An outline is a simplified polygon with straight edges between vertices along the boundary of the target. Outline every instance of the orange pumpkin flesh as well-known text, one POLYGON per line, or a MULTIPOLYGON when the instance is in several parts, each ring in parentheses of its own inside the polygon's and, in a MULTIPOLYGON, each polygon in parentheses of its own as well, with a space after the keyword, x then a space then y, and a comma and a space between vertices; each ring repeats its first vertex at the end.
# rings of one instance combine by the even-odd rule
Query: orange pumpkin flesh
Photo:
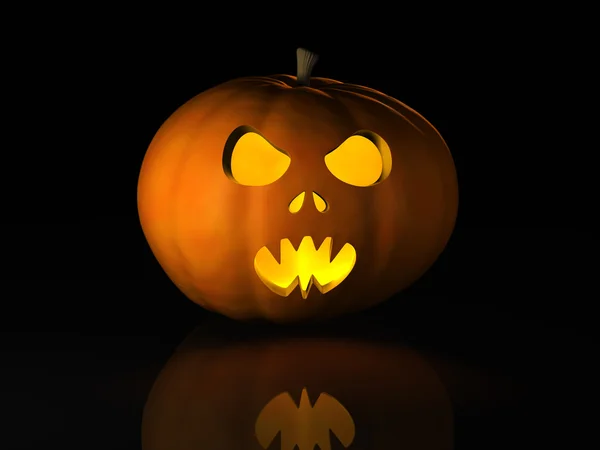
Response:
POLYGON ((295 76, 278 75, 270 77, 251 77, 230 81, 200 94, 179 108, 163 125, 154 138, 143 161, 138 188, 138 207, 142 228, 156 258, 170 278, 190 300, 235 319, 264 318, 278 322, 328 317, 364 309, 387 299, 419 278, 439 256, 451 234, 457 213, 458 191, 454 164, 446 144, 434 127, 415 111, 395 99, 373 89, 322 78, 310 78, 310 86, 299 85, 295 76))
POLYGON ((362 449, 385 450, 394 449, 449 450, 453 448, 453 412, 449 394, 434 370, 418 353, 399 345, 326 337, 306 339, 240 336, 234 339, 218 339, 199 328, 182 345, 164 367, 151 390, 144 411, 142 425, 142 450, 184 450, 207 449, 230 450, 309 450, 362 449))

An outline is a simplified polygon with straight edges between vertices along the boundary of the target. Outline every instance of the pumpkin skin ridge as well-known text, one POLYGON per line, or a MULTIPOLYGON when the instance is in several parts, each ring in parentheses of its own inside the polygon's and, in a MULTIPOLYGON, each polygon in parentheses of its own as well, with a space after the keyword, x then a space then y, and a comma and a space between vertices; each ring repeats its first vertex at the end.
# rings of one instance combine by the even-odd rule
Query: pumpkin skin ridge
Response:
MULTIPOLYGON (((298 86, 297 81, 297 77, 292 75, 284 74, 275 74, 267 77, 267 78, 276 80, 281 81, 290 87, 297 89, 304 89, 308 86, 298 86)), ((344 84, 343 82, 329 78, 321 77, 311 77, 311 86, 309 87, 320 89, 327 86, 344 84)))
MULTIPOLYGON (((292 76, 276 75, 270 77, 246 77, 232 80, 208 90, 195 97, 182 106, 183 111, 170 122, 171 118, 163 125, 171 130, 180 129, 181 115, 184 116, 199 107, 204 111, 204 117, 208 116, 202 130, 192 132, 192 139, 196 144, 189 144, 182 152, 187 153, 187 158, 180 160, 177 169, 173 169, 168 176, 177 178, 177 186, 174 190, 180 192, 170 194, 171 198, 176 198, 186 192, 190 195, 191 190, 195 190, 197 195, 204 195, 195 186, 200 187, 203 183, 190 181, 191 176, 179 177, 175 175, 189 169, 181 169, 187 165, 198 165, 198 153, 215 154, 218 149, 212 146, 215 138, 211 137, 209 143, 205 144, 205 136, 217 136, 211 130, 226 122, 231 124, 229 132, 233 130, 234 125, 247 125, 255 128, 275 145, 287 151, 285 138, 283 143, 278 142, 276 138, 271 139, 270 132, 264 132, 265 127, 260 126, 260 122, 272 122, 282 115, 289 114, 290 107, 298 101, 299 109, 305 116, 298 122, 297 134, 302 130, 320 129, 316 125, 326 109, 330 112, 334 110, 326 105, 336 105, 339 112, 348 111, 344 118, 336 118, 331 127, 341 124, 348 130, 352 129, 352 132, 339 133, 339 136, 351 134, 362 129, 371 129, 362 125, 342 99, 348 97, 353 97, 360 104, 368 103, 375 105, 383 111, 379 113, 385 123, 390 122, 392 113, 399 120, 411 127, 424 138, 418 145, 423 146, 425 141, 430 142, 437 149, 441 144, 449 154, 447 146, 433 125, 429 124, 422 116, 415 111, 416 116, 426 125, 426 130, 422 131, 415 124, 413 118, 406 117, 395 108, 375 97, 369 97, 369 91, 387 100, 395 105, 400 105, 404 111, 410 109, 403 103, 371 88, 366 89, 367 93, 350 90, 346 90, 344 86, 358 86, 334 81, 328 84, 318 85, 315 81, 315 87, 296 87, 285 83, 296 79, 292 76), (254 119, 249 122, 241 122, 235 117, 245 117, 242 113, 235 111, 237 105, 243 104, 243 95, 249 91, 248 103, 259 113, 255 113, 254 119), (224 109, 216 108, 209 114, 205 103, 214 105, 213 95, 221 90, 227 91, 228 97, 232 100, 220 102, 224 109), (312 101, 324 112, 312 114, 307 108, 312 101), (279 107, 279 100, 274 99, 280 95, 283 100, 279 107), (285 82, 276 77, 288 77, 285 82), (212 93, 210 98, 203 100, 208 93, 212 93), (196 149, 205 146, 202 152, 196 149), (432 136, 432 129, 437 137, 432 136), (327 95, 327 101, 323 96, 327 95)), ((188 222, 193 219, 183 214, 184 206, 176 206, 172 201, 168 209, 170 226, 161 225, 159 228, 165 229, 169 227, 173 232, 170 245, 163 243, 157 246, 156 241, 163 238, 159 235, 165 231, 156 232, 156 225, 142 224, 151 248, 157 257, 161 266, 178 287, 192 300, 209 308, 226 314, 231 317, 243 319, 264 318, 275 321, 303 320, 316 315, 327 317, 330 312, 337 316, 343 308, 343 312, 352 312, 369 307, 376 303, 369 300, 362 300, 363 305, 353 305, 349 303, 342 306, 330 305, 335 302, 345 302, 342 298, 335 294, 349 279, 341 285, 323 297, 313 288, 308 300, 300 300, 297 288, 289 297, 274 297, 269 294, 261 294, 260 291, 267 289, 262 285, 255 282, 256 275, 253 270, 248 271, 243 277, 234 275, 230 278, 224 275, 220 276, 223 280, 229 279, 230 284, 242 283, 240 285, 247 286, 248 299, 253 299, 252 303, 242 299, 239 294, 234 294, 229 288, 229 294, 224 295, 228 288, 216 286, 209 286, 207 290, 200 289, 200 285, 193 281, 198 271, 194 267, 189 265, 189 251, 184 248, 190 245, 198 246, 188 241, 190 227, 188 222), (187 265, 185 273, 177 273, 181 268, 182 263, 187 265), (179 260, 178 267, 172 265, 170 261, 179 260), (223 298, 215 303, 214 299, 215 295, 223 298), (179 221, 176 229, 172 226, 175 221, 179 221), (164 256, 175 251, 179 254, 164 256), (179 229, 181 225, 185 229, 179 229)), ((393 258, 386 264, 384 254, 393 254, 398 246, 402 247, 402 242, 398 241, 399 237, 390 237, 389 243, 391 250, 387 250, 379 256, 368 251, 367 242, 371 241, 375 242, 375 237, 371 238, 371 233, 377 234, 380 226, 375 218, 381 219, 382 222, 397 223, 411 222, 418 219, 405 219, 396 215, 387 216, 372 204, 365 201, 368 195, 364 193, 366 189, 373 190, 372 196, 390 199, 394 198, 391 191, 397 190, 403 183, 399 180, 385 180, 381 185, 391 185, 381 191, 382 187, 357 188, 344 185, 323 167, 314 165, 314 169, 319 167, 319 171, 314 174, 319 183, 329 187, 325 190, 336 189, 347 192, 348 196, 352 196, 356 193, 361 199, 356 207, 357 215, 353 215, 349 227, 365 248, 358 256, 359 260, 366 258, 375 257, 382 258, 375 261, 373 265, 381 265, 381 271, 394 271, 394 264, 393 258), (365 228, 361 228, 356 220, 363 222, 365 228), (382 194, 375 194, 379 190, 382 194)), ((223 189, 225 193, 218 198, 238 198, 234 202, 239 205, 250 205, 254 199, 253 207, 271 211, 260 221, 266 224, 268 231, 263 232, 263 236, 271 235, 271 240, 275 241, 288 237, 277 224, 272 226, 266 222, 274 221, 284 223, 293 221, 281 221, 288 212, 282 208, 283 203, 282 198, 289 195, 284 192, 292 191, 292 187, 284 188, 297 177, 297 173, 290 178, 291 171, 299 160, 302 146, 299 146, 292 156, 292 163, 286 174, 269 187, 243 187, 239 189, 226 185, 219 175, 219 181, 207 192, 209 196, 211 191, 223 189), (271 209, 271 198, 278 201, 271 209)), ((260 240, 260 233, 253 232, 248 223, 258 223, 256 219, 248 219, 252 216, 240 216, 241 211, 237 205, 238 210, 229 208, 224 212, 216 214, 215 217, 221 217, 220 222, 215 222, 215 226, 232 230, 224 235, 240 234, 232 238, 231 243, 224 243, 225 246, 242 245, 245 260, 253 260, 248 256, 258 244, 253 244, 261 240, 263 244, 258 247, 266 246, 271 249, 267 239, 260 240), (240 225, 240 230, 244 230, 247 236, 232 228, 233 222, 240 225)), ((448 211, 442 212, 441 218, 453 215, 454 205, 450 197, 446 191, 443 195, 435 192, 435 187, 431 194, 419 194, 423 199, 430 195, 438 196, 435 201, 439 202, 444 197, 443 203, 449 198, 448 211)), ((440 250, 432 250, 436 257, 428 256, 423 261, 424 253, 419 256, 420 266, 427 267, 432 266, 430 260, 435 261, 444 248, 443 244, 440 250)), ((378 294, 378 290, 374 289, 373 297, 387 295, 402 289, 413 282, 404 280, 400 289, 386 289, 386 294, 378 294)), ((391 177, 398 172, 395 165, 401 162, 406 158, 400 154, 400 159, 392 147, 394 166, 391 177)), ((199 206, 208 203, 196 202, 194 214, 201 217, 204 213, 199 206)), ((326 236, 338 233, 335 228, 325 226, 323 232, 326 236)), ((332 149, 343 139, 332 140, 327 151, 332 149)), ((152 153, 162 153, 151 145, 148 151, 152 160, 152 153)), ((310 150, 311 157, 326 150, 310 150)), ((140 201, 140 196, 146 198, 144 193, 138 195, 138 205, 149 200, 140 201)), ((322 231, 314 232, 307 232, 303 235, 318 235, 322 231)), ((308 140, 319 139, 319 136, 307 136, 308 140)), ((419 148, 409 150, 409 154, 419 152, 419 148)), ((325 193, 326 200, 331 204, 332 198, 325 193)), ((438 171, 433 164, 427 170, 438 171)), ((402 192, 396 193, 401 199, 406 195, 402 192)), ((416 279, 422 275, 423 270, 415 269, 419 274, 416 279)), ((393 132, 392 127, 388 124, 384 128, 393 132)), ((307 229, 317 229, 316 225, 309 225, 307 229)), ((157 167, 147 170, 160 171, 163 169, 157 167)), ((303 227, 299 225, 291 225, 299 230, 303 227)), ((449 240, 451 233, 451 228, 445 241, 449 240)), ((318 142, 329 142, 327 137, 318 142)), ((300 182, 296 180, 296 186, 303 186, 300 182)), ((447 226, 441 224, 437 228, 442 229, 447 226)), ((434 150, 432 155, 438 154, 439 150, 434 150)), ((307 163, 298 167, 310 167, 307 163)), ((210 176, 216 180, 216 172, 210 176)), ((311 182, 307 181, 304 185, 311 186, 311 182)), ((400 211, 404 208, 400 206, 395 209, 400 211)), ((347 235, 350 231, 345 231, 341 235, 347 235)), ((197 177, 203 177, 201 170, 197 177)), ((197 247, 199 253, 202 253, 201 247, 197 247)), ((437 243, 429 246, 440 247, 437 243)), ((372 129, 376 133, 381 134, 378 130, 372 129)), ((141 222, 148 222, 143 217, 141 222)), ((345 220, 340 218, 340 225, 345 220)), ((196 123, 202 122, 198 117, 196 123)), ((393 280, 385 282, 394 284, 393 280)), ((394 274, 390 279, 399 276, 394 274)), ((411 239, 405 235, 403 239, 411 239)), ((317 77, 310 79, 318 81, 317 77)), ((215 165, 215 171, 220 169, 215 165)), ((315 192, 321 193, 315 187, 315 192)), ((334 242, 340 242, 334 237, 334 242)), ((382 136, 387 140, 389 136, 382 136)), ((399 278, 405 277, 401 273, 399 278)), ((165 193, 160 195, 165 198, 165 193)), ((442 220, 447 223, 447 218, 442 220)), ((205 278, 205 283, 210 282, 205 278)), ((319 158, 319 164, 323 163, 319 158)), ((233 265, 238 266, 241 262, 233 265)), ((160 147, 161 143, 155 145, 160 147)), ((236 269, 232 272, 240 271, 236 269)), ((353 276, 352 272, 349 278, 353 276)))
MULTIPOLYGON (((224 91, 222 102, 215 104, 202 114, 202 119, 213 114, 226 107, 227 103, 233 97, 237 95, 237 91, 233 90, 229 92, 224 91)), ((183 263, 180 267, 186 274, 188 278, 193 278, 189 263, 176 239, 170 238, 171 246, 175 249, 183 263)), ((169 205, 171 209, 165 216, 165 220, 170 228, 175 228, 177 231, 176 217, 172 210, 176 206, 172 203, 169 205)), ((214 310, 206 300, 204 295, 201 292, 196 302, 208 310, 214 310)), ((177 173, 184 166, 192 155, 189 151, 186 157, 183 158, 179 161, 177 173)), ((174 178, 169 186, 172 192, 178 190, 181 180, 174 178)), ((161 263, 159 258, 156 259, 170 279, 174 279, 169 268, 161 263)), ((177 120, 176 114, 178 110, 183 112, 182 108, 179 108, 169 119, 177 120)), ((151 244, 151 251, 156 254, 160 254, 160 250, 155 249, 151 244)), ((152 162, 144 158, 143 164, 148 164, 152 162)), ((178 283, 175 283, 179 289, 185 287, 178 283)), ((218 94, 218 91, 213 88, 212 93, 218 94)), ((142 167, 140 174, 140 179, 144 172, 142 167)), ((160 159, 160 153, 154 156, 160 159)), ((152 154, 149 147, 147 154, 152 154)), ((188 135, 188 141, 193 140, 188 135)), ((188 103, 192 102, 195 98, 192 98, 188 103)), ((176 197, 172 193, 169 197, 176 197)), ((161 138, 157 133, 156 137, 161 138)), ((138 206, 139 204, 139 194, 138 196, 138 206)), ((210 91, 205 91, 210 94, 210 91)), ((179 234, 176 231, 175 235, 179 234)))
MULTIPOLYGON (((446 148, 446 152, 453 165, 455 165, 454 159, 446 141, 437 128, 423 115, 416 110, 397 99, 386 94, 369 87, 351 84, 344 84, 343 87, 354 89, 361 91, 367 91, 374 95, 381 96, 386 101, 394 105, 393 109, 397 111, 404 118, 414 124, 414 119, 416 119, 424 123, 427 129, 433 132, 446 148), (399 107, 415 116, 412 120, 398 110, 399 107)), ((452 178, 448 183, 452 185, 447 192, 454 192, 452 201, 444 204, 452 203, 456 203, 455 211, 449 213, 455 217, 452 221, 451 228, 454 229, 458 215, 460 204, 460 189, 458 182, 456 171, 452 172, 452 178)), ((451 233, 444 243, 443 248, 445 248, 451 237, 451 233)), ((443 250, 436 256, 436 260, 442 252, 443 250)), ((415 124, 416 128, 420 128, 415 124)), ((383 103, 380 99, 379 101, 383 103)))
MULTIPOLYGON (((353 110, 352 105, 347 105, 346 100, 358 100, 362 102, 366 102, 378 108, 382 108, 391 113, 400 121, 407 123, 409 125, 422 136, 426 136, 425 133, 410 120, 394 108, 374 98, 366 96, 363 93, 350 91, 345 91, 334 86, 330 90, 334 90, 340 95, 336 95, 336 100, 345 104, 347 110, 353 110)), ((436 261, 443 250, 443 246, 441 251, 432 253, 422 262, 420 267, 424 267, 428 268, 436 261)), ((377 253, 376 261, 380 260, 382 254, 384 254, 385 249, 381 248, 377 253)), ((380 189, 392 188, 388 185, 386 185, 385 180, 380 184, 383 185, 380 189)), ((421 275, 410 277, 413 279, 408 286, 418 279, 421 275)), ((443 239, 444 245, 449 239, 452 233, 449 233, 447 238, 443 239)), ((416 269, 415 272, 422 273, 422 269, 416 269)), ((377 217, 377 214, 374 214, 369 217, 377 217)), ((395 250, 390 251, 392 252, 387 252, 394 254, 395 250)), ((379 229, 375 225, 373 229, 379 229)), ((396 246, 402 243, 396 242, 396 246)), ((392 261, 390 265, 395 265, 392 261)), ((377 188, 374 186, 369 189, 377 188)), ((410 205, 407 206, 410 211, 410 205)), ((395 170, 397 175, 398 169, 395 170)), ((398 101, 401 106, 403 104, 398 101)), ((355 116, 354 120, 358 120, 355 116)), ((443 218, 446 214, 442 214, 443 218)), ((384 96, 385 94, 380 94, 384 96)), ((379 92, 374 90, 372 91, 379 92)))
MULTIPOLYGON (((433 124, 423 115, 413 108, 399 100, 382 92, 372 88, 348 83, 343 83, 342 85, 336 86, 340 91, 347 92, 353 92, 358 91, 361 93, 365 91, 370 94, 382 97, 382 99, 370 97, 372 100, 376 100, 394 110, 407 120, 414 124, 413 120, 410 119, 400 112, 398 108, 401 108, 411 113, 414 117, 423 122, 427 125, 427 128, 434 132, 441 141, 445 144, 448 149, 448 153, 452 159, 452 156, 449 147, 441 134, 433 124), (394 105, 395 106, 388 105, 387 106, 384 100, 394 105)), ((416 129, 421 129, 416 124, 415 125, 416 129)))
POLYGON ((228 86, 238 86, 245 83, 254 85, 256 86, 265 85, 282 88, 283 89, 288 89, 293 88, 281 80, 274 79, 269 77, 244 77, 242 78, 235 79, 227 82, 222 85, 223 87, 228 86))
MULTIPOLYGON (((361 100, 368 101, 376 103, 381 106, 388 109, 392 112, 399 116, 408 123, 412 125, 420 134, 425 135, 425 133, 411 120, 399 111, 398 109, 391 106, 376 98, 371 97, 365 93, 348 90, 341 89, 334 87, 327 90, 330 91, 335 91, 339 93, 360 98, 361 100)), ((339 99, 339 95, 334 97, 339 99)))
MULTIPOLYGON (((290 88, 289 86, 283 86, 279 89, 274 91, 271 101, 265 101, 266 105, 263 111, 262 117, 257 119, 256 123, 258 132, 265 128, 265 125, 275 113, 276 115, 281 103, 287 100, 286 94, 290 88)), ((247 245, 245 255, 246 259, 253 262, 256 255, 260 248, 266 245, 263 238, 257 245, 253 242, 258 240, 253 238, 253 236, 246 236, 246 241, 252 245, 247 245)), ((256 304, 259 316, 270 317, 269 303, 263 301, 256 304)), ((251 221, 257 223, 264 219, 265 214, 260 214, 256 209, 248 208, 247 213, 250 217, 259 216, 259 218, 251 221)), ((259 289, 262 287, 255 284, 251 287, 253 292, 256 297, 261 297, 259 289)), ((285 174, 272 184, 284 182, 285 174)), ((257 276, 255 272, 248 272, 245 277, 257 276)), ((268 135, 264 138, 268 140, 268 135)), ((279 147, 286 151, 284 147, 279 147)), ((279 239, 283 239, 282 235, 279 239)), ((290 164, 293 164, 293 159, 290 164)))
POLYGON ((279 74, 274 75, 266 76, 250 76, 242 77, 230 80, 217 87, 226 87, 238 85, 246 83, 257 86, 264 85, 270 85, 279 87, 285 89, 306 90, 304 91, 316 90, 324 92, 328 88, 336 86, 344 86, 347 84, 333 79, 321 77, 311 77, 311 86, 298 86, 296 77, 291 75, 279 74))
MULTIPOLYGON (((422 121, 428 130, 434 131, 438 139, 443 143, 446 148, 447 155, 454 166, 454 160, 446 142, 439 131, 422 115, 417 111, 391 96, 372 88, 358 85, 348 84, 333 86, 328 90, 334 90, 341 93, 359 96, 362 99, 371 101, 387 108, 393 111, 405 121, 410 124, 424 136, 426 135, 417 124, 414 123, 414 119, 422 121), (374 95, 377 95, 396 106, 388 105, 378 98, 369 97, 360 91, 366 91, 374 95), (401 112, 399 108, 406 110, 415 116, 413 120, 401 112), (345 90, 346 87, 353 90, 345 90)), ((454 185, 446 190, 452 198, 443 205, 456 204, 456 208, 442 216, 453 216, 450 227, 454 230, 458 214, 458 208, 459 196, 457 178, 455 172, 448 184, 454 185), (455 189, 455 193, 451 192, 455 189)), ((438 253, 432 256, 432 262, 423 264, 423 266, 430 267, 439 257, 449 241, 451 237, 451 232, 443 243, 442 250, 438 253)), ((343 101, 341 97, 336 97, 338 100, 343 101)))
MULTIPOLYGON (((267 94, 268 98, 259 99, 266 105, 260 118, 256 117, 255 129, 260 132, 261 125, 268 121, 269 117, 277 107, 277 103, 282 99, 284 94, 288 88, 287 86, 281 86, 278 84, 274 84, 267 94)), ((242 93, 242 96, 234 89, 231 96, 231 105, 235 105, 236 102, 242 103, 247 100, 242 93)), ((247 217, 255 212, 250 208, 246 210, 240 210, 241 216, 239 220, 243 223, 251 220, 247 217)), ((252 261, 259 247, 254 251, 250 250, 254 246, 247 246, 248 251, 245 259, 252 261)), ((214 112, 214 116, 218 116, 222 106, 223 108, 230 107, 229 104, 218 106, 214 112)), ((207 129, 211 129, 211 120, 209 117, 204 125, 207 129)), ((230 311, 220 305, 222 312, 233 314, 235 310, 230 311)), ((245 279, 256 275, 253 273, 245 275, 245 279)), ((246 189, 252 189, 252 187, 243 187, 246 189)), ((189 261, 189 256, 183 259, 189 261)), ((198 290, 197 286, 193 286, 195 290, 198 290)), ((253 314, 250 310, 247 314, 253 314)), ((200 290, 199 295, 203 296, 200 290)), ((205 298, 211 295, 204 295, 205 298)), ((261 310, 262 314, 265 312, 261 310)), ((281 179, 275 182, 281 181, 281 179)))
MULTIPOLYGON (((421 134, 431 140, 431 136, 427 136, 415 122, 398 110, 401 108, 409 112, 414 115, 416 119, 422 121, 425 125, 426 129, 434 131, 438 138, 443 144, 451 163, 455 165, 447 144, 437 129, 423 116, 418 112, 397 99, 370 87, 348 84, 344 84, 332 86, 324 89, 340 93, 347 94, 351 97, 358 96, 361 100, 365 100, 392 111, 404 121, 412 125, 421 134), (364 91, 380 96, 385 100, 393 104, 394 106, 388 105, 378 98, 374 98, 364 94, 364 91), (346 91, 345 87, 353 88, 346 91)), ((443 190, 449 195, 447 201, 442 203, 446 209, 451 208, 440 215, 450 222, 449 228, 453 230, 456 222, 458 207, 458 186, 455 172, 452 172, 452 176, 449 183, 454 185, 443 190), (455 204, 456 208, 446 205, 452 205, 455 204)), ((422 272, 433 265, 436 262, 451 238, 452 234, 450 231, 445 239, 442 239, 440 244, 441 250, 431 253, 427 261, 421 263, 421 267, 425 269, 416 270, 422 272)), ((336 96, 336 100, 343 101, 344 96, 336 96)), ((439 177, 443 178, 442 173, 439 177)))

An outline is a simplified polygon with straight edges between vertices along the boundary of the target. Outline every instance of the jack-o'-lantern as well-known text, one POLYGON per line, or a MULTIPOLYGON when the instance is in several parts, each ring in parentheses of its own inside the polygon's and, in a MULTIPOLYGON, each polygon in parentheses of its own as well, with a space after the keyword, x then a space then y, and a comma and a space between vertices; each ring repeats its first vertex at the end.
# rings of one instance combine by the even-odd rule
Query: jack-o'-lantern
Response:
POLYGON ((442 137, 426 119, 404 104, 374 89, 310 76, 317 56, 302 49, 298 50, 298 76, 281 75, 237 79, 208 90, 183 105, 163 124, 151 143, 143 161, 138 186, 138 208, 142 228, 153 253, 169 277, 188 298, 206 308, 239 320, 262 318, 280 322, 329 317, 364 309, 385 300, 415 281, 432 265, 447 243, 455 223, 458 199, 457 179, 452 157, 442 137))
POLYGON ((160 373, 147 399, 142 422, 142 450, 315 450, 355 449, 366 450, 449 450, 453 448, 454 430, 452 405, 446 389, 429 363, 415 351, 397 344, 386 344, 358 339, 312 335, 307 337, 289 336, 254 336, 248 333, 218 337, 212 336, 200 326, 178 349, 160 373))

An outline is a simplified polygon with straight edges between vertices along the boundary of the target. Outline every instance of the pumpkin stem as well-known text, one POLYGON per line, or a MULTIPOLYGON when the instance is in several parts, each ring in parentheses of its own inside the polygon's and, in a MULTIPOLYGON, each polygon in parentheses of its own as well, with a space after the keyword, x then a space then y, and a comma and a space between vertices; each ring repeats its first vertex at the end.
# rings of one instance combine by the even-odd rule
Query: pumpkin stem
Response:
POLYGON ((319 56, 314 53, 302 48, 297 48, 297 84, 300 86, 310 86, 310 79, 312 71, 314 66, 318 60, 319 56))

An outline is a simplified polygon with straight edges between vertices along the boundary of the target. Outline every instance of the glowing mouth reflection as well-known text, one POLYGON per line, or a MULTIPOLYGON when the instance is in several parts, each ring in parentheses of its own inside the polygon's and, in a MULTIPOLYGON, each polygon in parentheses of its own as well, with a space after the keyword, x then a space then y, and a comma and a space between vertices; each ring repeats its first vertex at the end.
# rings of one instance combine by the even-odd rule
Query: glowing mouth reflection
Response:
POLYGON ((347 243, 343 246, 333 260, 331 260, 332 238, 328 236, 317 250, 311 236, 305 236, 296 251, 288 238, 280 241, 281 262, 277 262, 275 258, 266 247, 262 247, 255 256, 254 265, 257 275, 270 290, 279 295, 285 297, 289 296, 299 284, 302 298, 306 299, 313 284, 324 294, 338 286, 351 273, 356 261, 356 252, 353 246, 347 243))

